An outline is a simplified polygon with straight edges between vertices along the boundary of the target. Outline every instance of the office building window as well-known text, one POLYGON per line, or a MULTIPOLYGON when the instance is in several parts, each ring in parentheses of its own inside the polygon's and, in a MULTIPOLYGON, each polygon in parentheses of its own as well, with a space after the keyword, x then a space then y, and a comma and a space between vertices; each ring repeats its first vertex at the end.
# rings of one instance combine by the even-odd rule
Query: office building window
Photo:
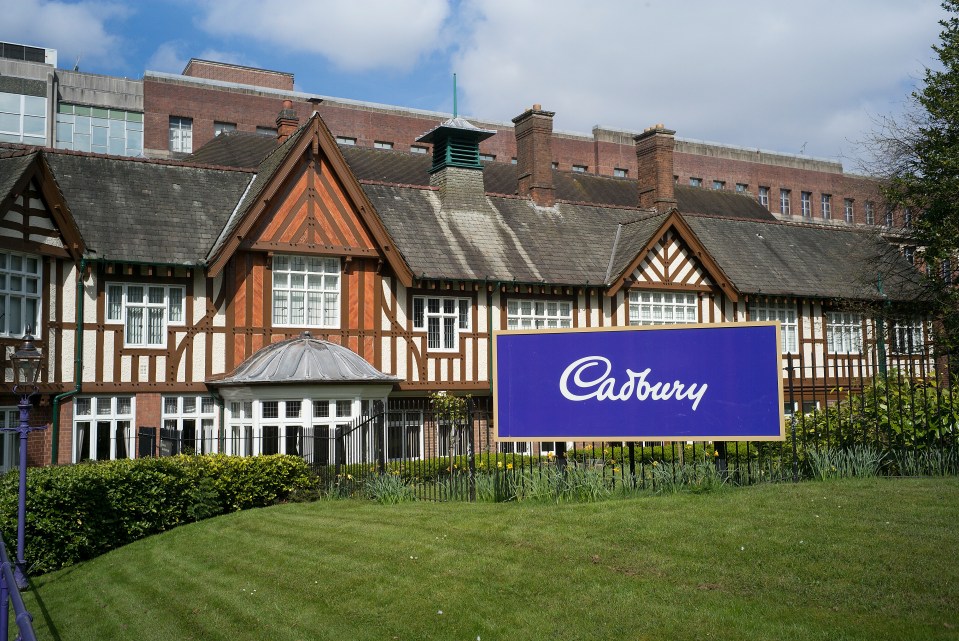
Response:
POLYGON ((698 322, 698 298, 696 294, 690 293, 684 293, 637 291, 630 291, 629 296, 629 325, 671 325, 698 322))
POLYGON ((588 167, 584 165, 574 165, 576 164, 572 165, 572 171, 576 173, 586 173, 588 168, 588 167))
POLYGON ((421 146, 420 146, 415 145, 411 146, 411 152, 415 154, 427 154, 428 152, 428 148, 421 146))
POLYGON ((356 145, 357 140, 355 137, 337 136, 335 141, 339 144, 344 145, 349 145, 351 146, 356 145))
POLYGON ((725 181, 717 180, 713 180, 712 184, 712 188, 715 190, 724 190, 725 188, 725 181))
POLYGON ((905 207, 903 213, 903 224, 906 229, 912 229, 912 213, 910 207, 905 207))
POLYGON ((459 333, 470 329, 470 313, 471 303, 469 299, 463 298, 439 297, 422 297, 418 296, 413 298, 413 330, 425 330, 427 334, 427 349, 441 351, 457 351, 459 344, 459 333))
POLYGON ((885 214, 885 227, 892 228, 894 224, 894 213, 892 209, 888 208, 885 214))
POLYGON ((787 189, 780 189, 780 210, 781 214, 786 215, 791 215, 791 191, 787 189))
POLYGON ((46 145, 46 110, 47 102, 46 97, 0 92, 0 142, 21 143, 31 145, 46 145))
POLYGON ((614 177, 625 178, 628 176, 628 170, 624 168, 614 168, 613 173, 614 177))
POLYGON ((737 193, 746 193, 748 190, 748 185, 746 184, 740 183, 736 183, 736 187, 735 188, 737 193))
POLYGON ((236 123, 214 121, 214 136, 219 136, 221 133, 235 131, 236 129, 236 123))
POLYGON ((911 246, 907 246, 903 248, 903 254, 907 261, 911 264, 915 265, 915 248, 911 246))
POLYGON ((261 135, 269 137, 277 137, 278 132, 276 128, 263 126, 257 126, 254 132, 258 135, 261 135))
POLYGON ((864 206, 865 214, 865 223, 869 225, 875 225, 875 207, 873 202, 867 201, 864 206))
POLYGON ((374 149, 393 149, 393 143, 386 141, 374 141, 374 149))
POLYGON ((56 117, 56 137, 55 144, 57 148, 105 154, 128 156, 143 156, 143 113, 60 103, 56 117))
POLYGON ((192 118, 170 116, 169 121, 169 151, 176 153, 192 153, 192 118))
POLYGON ((568 328, 572 327, 572 302, 565 301, 515 300, 511 298, 507 304, 507 329, 517 329, 568 328))
POLYGON ((844 218, 845 222, 850 223, 854 223, 854 203, 853 199, 846 198, 844 201, 844 218))
POLYGON ((478 158, 482 161, 487 162, 491 162, 495 161, 496 156, 493 154, 488 154, 480 153, 478 158))
POLYGON ((831 218, 831 195, 827 194, 822 194, 821 199, 822 214, 822 218, 827 220, 831 218))
POLYGON ((283 255, 278 254, 273 257, 272 265, 273 283, 273 324, 277 326, 338 328, 340 324, 340 259, 334 257, 283 255))
POLYGON ((758 202, 768 210, 769 208, 769 204, 770 188, 765 186, 760 186, 758 193, 758 202))
POLYGON ((860 353, 862 345, 862 319, 860 313, 828 312, 826 328, 828 352, 832 354, 860 353))
POLYGON ((801 193, 801 207, 802 217, 806 218, 811 217, 812 212, 811 205, 811 192, 803 191, 801 193))
POLYGON ((690 186, 695 187, 701 187, 702 185, 702 178, 690 177, 689 182, 690 186))
POLYGON ((0 335, 20 339, 29 328, 36 337, 40 335, 40 315, 42 284, 42 262, 39 256, 35 256, 0 250, 0 335))
POLYGON ((559 167, 559 163, 555 161, 552 161, 551 164, 551 168, 554 169, 558 169, 559 167))

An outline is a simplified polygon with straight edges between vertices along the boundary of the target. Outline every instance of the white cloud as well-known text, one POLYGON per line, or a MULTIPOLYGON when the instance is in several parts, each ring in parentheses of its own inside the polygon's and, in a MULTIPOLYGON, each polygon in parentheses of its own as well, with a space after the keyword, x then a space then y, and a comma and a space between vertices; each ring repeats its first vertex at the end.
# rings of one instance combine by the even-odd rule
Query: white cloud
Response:
POLYGON ((462 13, 468 34, 454 58, 469 113, 506 120, 537 102, 556 113, 556 128, 588 133, 594 124, 637 130, 662 121, 680 136, 798 153, 803 144, 808 155, 835 157, 849 151, 849 142, 870 129, 873 115, 899 108, 909 85, 932 59, 931 45, 937 41, 942 10, 936 0, 905 3, 894 0, 806 0, 802 2, 727 0, 723 2, 652 0, 642 3, 560 0, 546 4, 533 0, 479 0, 462 13))
POLYGON ((182 42, 174 41, 168 41, 159 45, 152 55, 146 60, 146 70, 180 74, 188 62, 188 57, 181 52, 185 46, 182 42))
POLYGON ((122 50, 122 38, 108 32, 105 24, 108 20, 129 16, 129 9, 117 3, 103 2, 76 2, 72 3, 41 0, 17 0, 3 4, 3 18, 0 22, 0 39, 10 42, 58 49, 59 66, 71 68, 79 57, 81 69, 87 64, 110 64, 115 58, 117 51, 122 50))
POLYGON ((203 14, 197 24, 207 32, 222 37, 241 37, 297 55, 319 54, 343 70, 358 71, 380 68, 408 71, 424 56, 445 46, 442 28, 450 12, 446 0, 365 0, 361 2, 345 2, 334 0, 203 0, 199 6, 203 14))

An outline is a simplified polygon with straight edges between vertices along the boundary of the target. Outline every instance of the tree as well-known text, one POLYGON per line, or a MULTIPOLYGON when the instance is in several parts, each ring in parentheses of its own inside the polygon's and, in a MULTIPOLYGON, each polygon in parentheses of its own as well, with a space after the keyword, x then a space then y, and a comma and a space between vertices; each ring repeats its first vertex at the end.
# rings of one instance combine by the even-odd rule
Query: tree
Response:
POLYGON ((884 131, 877 138, 887 180, 884 189, 886 199, 893 206, 914 212, 912 233, 929 270, 928 294, 941 321, 941 344, 952 354, 959 352, 959 0, 944 0, 942 6, 950 15, 939 23, 943 28, 938 45, 932 45, 942 68, 926 68, 922 86, 911 93, 912 112, 899 122, 888 120, 883 123, 884 131))

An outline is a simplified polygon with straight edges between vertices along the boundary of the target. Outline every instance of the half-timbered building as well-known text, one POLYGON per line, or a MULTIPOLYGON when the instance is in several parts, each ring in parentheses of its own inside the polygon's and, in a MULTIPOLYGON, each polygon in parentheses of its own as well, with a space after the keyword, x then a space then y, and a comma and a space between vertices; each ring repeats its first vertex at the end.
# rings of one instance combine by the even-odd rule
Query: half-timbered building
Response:
MULTIPOLYGON (((198 450, 237 453, 299 451, 302 428, 332 427, 360 417, 376 400, 446 391, 489 395, 492 335, 496 329, 586 327, 779 320, 783 353, 795 357, 794 377, 817 377, 823 389, 877 367, 868 344, 878 339, 870 305, 903 305, 896 347, 907 358, 923 342, 925 328, 912 307, 914 268, 875 232, 779 221, 748 195, 677 186, 672 169, 673 132, 659 125, 636 137, 637 180, 558 171, 551 166, 552 114, 536 106, 516 118, 517 164, 481 163, 477 144, 492 134, 455 117, 422 136, 433 156, 338 145, 317 114, 301 125, 287 104, 277 120, 278 138, 226 132, 183 161, 152 161, 16 146, 0 148, 0 341, 5 347, 4 422, 14 421, 9 355, 29 326, 45 352, 38 417, 52 427, 30 437, 32 465, 137 456, 137 430, 159 427, 178 432, 198 450)), ((5 443, 3 464, 10 465, 11 443, 5 443)))

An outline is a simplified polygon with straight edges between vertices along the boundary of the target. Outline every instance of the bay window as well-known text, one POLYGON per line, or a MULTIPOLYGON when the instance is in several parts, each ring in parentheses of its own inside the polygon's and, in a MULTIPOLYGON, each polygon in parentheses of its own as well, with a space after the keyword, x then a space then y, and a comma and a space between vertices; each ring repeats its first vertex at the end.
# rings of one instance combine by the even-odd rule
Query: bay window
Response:
POLYGON ((134 458, 135 434, 133 429, 134 413, 134 398, 125 396, 119 397, 77 397, 74 402, 74 463, 86 460, 108 460, 134 458))

